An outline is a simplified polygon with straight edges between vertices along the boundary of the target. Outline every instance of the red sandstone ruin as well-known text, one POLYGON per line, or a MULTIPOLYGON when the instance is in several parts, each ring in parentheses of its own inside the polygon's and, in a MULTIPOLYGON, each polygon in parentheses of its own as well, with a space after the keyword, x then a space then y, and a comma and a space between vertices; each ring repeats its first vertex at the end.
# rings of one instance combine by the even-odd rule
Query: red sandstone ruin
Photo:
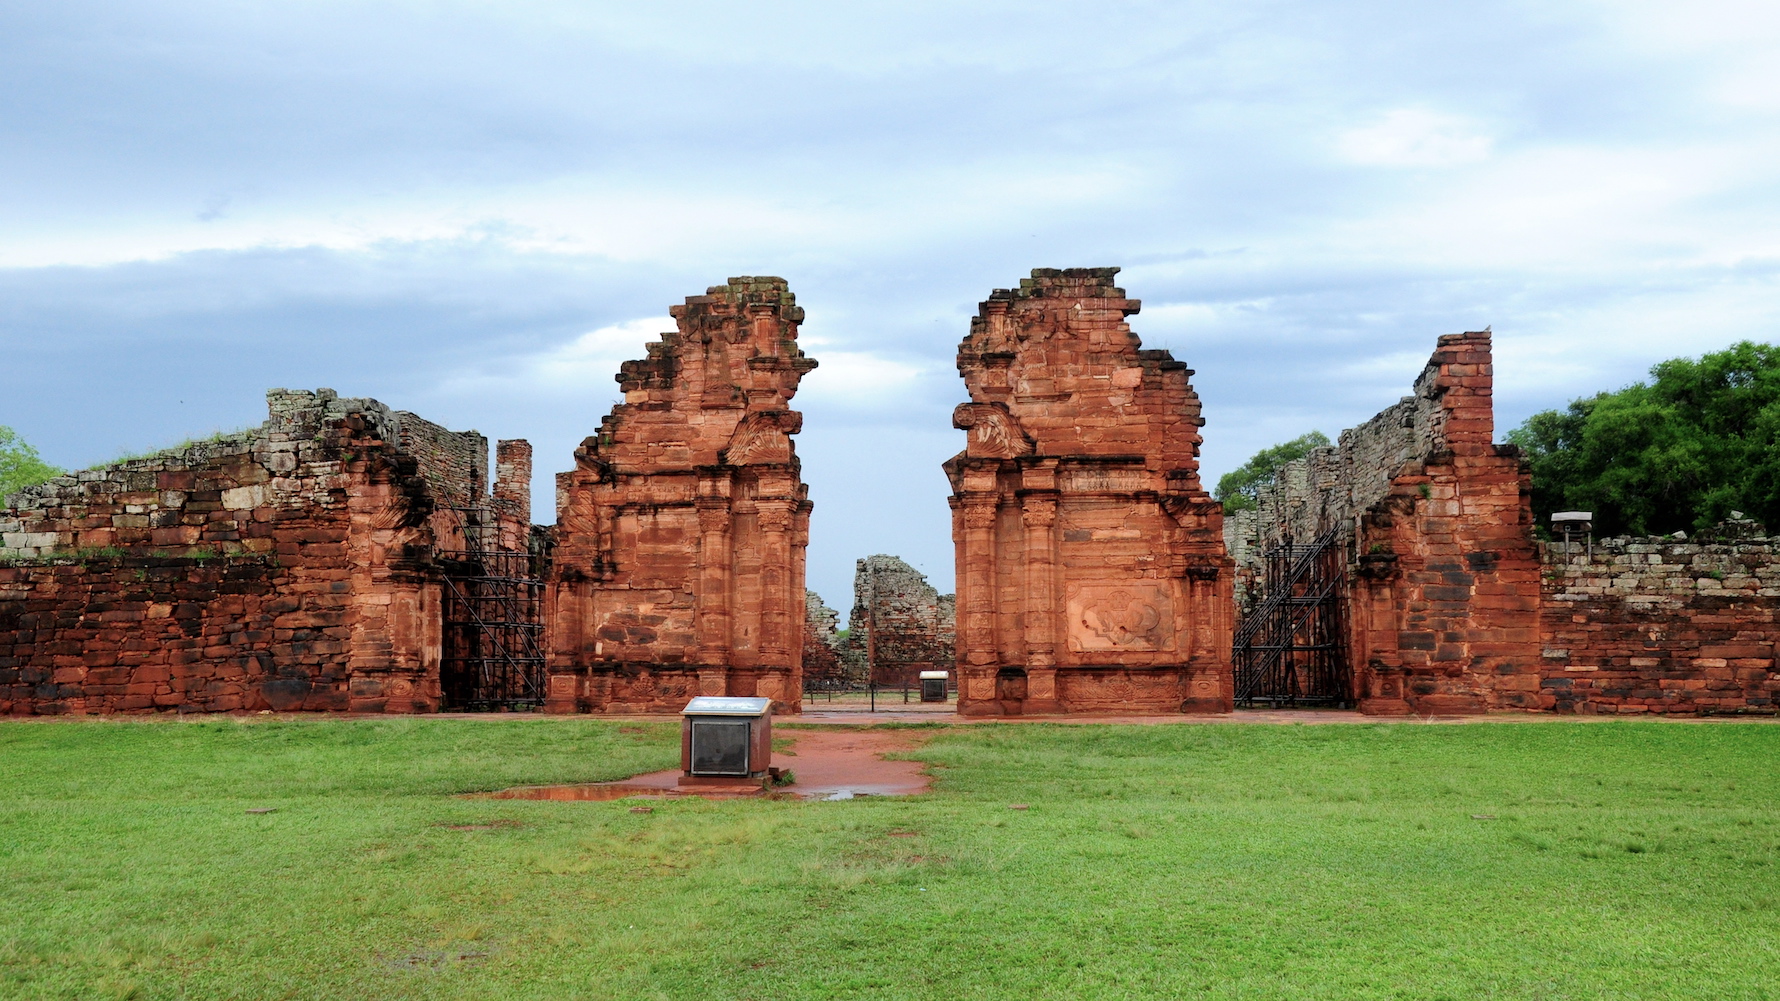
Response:
MULTIPOLYGON (((530 445, 499 441, 490 485, 487 439, 327 390, 268 392, 270 418, 262 427, 59 478, 9 497, 0 512, 0 714, 300 710, 391 712, 544 707, 557 712, 675 712, 694 694, 762 695, 795 712, 811 607, 802 583, 810 506, 790 438, 802 421, 787 405, 812 362, 795 344, 802 313, 781 279, 737 278, 672 310, 679 325, 618 375, 626 396, 560 477, 556 527, 530 525, 530 445)), ((953 414, 968 446, 947 463, 958 565, 955 659, 963 713, 1228 711, 1256 673, 1232 670, 1233 581, 1249 626, 1263 622, 1263 554, 1319 539, 1327 618, 1303 619, 1297 590, 1280 591, 1283 678, 1296 684, 1321 640, 1338 701, 1372 712, 1775 713, 1780 677, 1780 541, 1743 522, 1702 538, 1604 539, 1570 552, 1536 541, 1526 471, 1512 447, 1494 444, 1490 334, 1444 336, 1410 396, 1281 472, 1256 509, 1227 518, 1198 482, 1199 404, 1184 364, 1140 346, 1124 319, 1139 307, 1111 283, 1117 269, 1045 270, 984 302, 957 357, 971 399, 953 414)), ((947 602, 909 573, 863 603, 885 663, 914 670, 953 643, 947 602)))
MULTIPOLYGON (((524 483, 503 482, 488 494, 487 440, 475 432, 455 432, 368 399, 279 389, 268 392, 270 419, 259 428, 103 468, 63 476, 12 497, 15 507, 0 512, 0 641, 0 713, 276 710, 431 711, 440 708, 445 568, 436 555, 470 549, 482 533, 517 539, 529 533, 529 509, 516 497, 524 483)), ((524 442, 501 442, 504 457, 530 452, 524 442)))
POLYGON ((1530 505, 1530 479, 1515 447, 1493 443, 1493 362, 1489 332, 1443 335, 1410 396, 1281 472, 1275 487, 1262 492, 1257 510, 1240 512, 1225 528, 1245 599, 1253 605, 1261 554, 1288 542, 1333 536, 1339 548, 1338 651, 1348 672, 1346 698, 1366 713, 1427 715, 1524 709, 1588 713, 1773 713, 1780 686, 1780 553, 1750 525, 1713 539, 1613 539, 1570 551, 1537 541, 1530 505))
POLYGON ((804 555, 811 507, 790 436, 801 429, 801 414, 788 408, 802 376, 817 365, 797 347, 796 334, 804 315, 782 278, 735 278, 671 309, 679 329, 648 345, 648 358, 626 363, 618 378, 626 397, 575 453, 576 469, 560 476, 554 577, 549 593, 549 711, 676 712, 695 694, 769 697, 781 713, 799 709, 806 610, 804 555))
POLYGON ((1112 284, 1117 269, 1037 269, 1014 290, 997 290, 981 305, 956 358, 971 400, 954 411, 954 425, 969 432, 965 451, 947 462, 957 560, 956 662, 960 712, 971 714, 1086 712, 1222 712, 1231 710, 1231 562, 1225 554, 1221 508, 1198 481, 1200 406, 1185 366, 1166 351, 1144 350, 1124 319, 1141 305, 1112 284))

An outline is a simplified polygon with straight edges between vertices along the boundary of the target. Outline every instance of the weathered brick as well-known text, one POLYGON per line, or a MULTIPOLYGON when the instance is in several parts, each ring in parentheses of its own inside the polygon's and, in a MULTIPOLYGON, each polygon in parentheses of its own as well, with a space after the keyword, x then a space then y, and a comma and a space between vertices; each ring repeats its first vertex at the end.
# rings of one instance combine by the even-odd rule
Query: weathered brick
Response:
POLYGON ((1197 475, 1202 410, 1187 368, 1165 351, 1145 350, 1125 320, 1141 306, 1113 284, 1117 268, 1038 269, 1016 289, 995 291, 980 306, 956 358, 970 401, 954 409, 953 425, 968 432, 964 451, 943 466, 952 485, 953 536, 958 556, 955 653, 960 712, 976 714, 1097 711, 1227 711, 1231 706, 1231 565, 1222 539, 1222 507, 1206 493, 1197 475))
POLYGON ((575 469, 558 477, 558 520, 550 605, 558 614, 549 632, 550 711, 677 712, 693 694, 768 696, 781 711, 796 712, 801 704, 806 605, 803 564, 811 507, 790 436, 801 429, 801 415, 788 407, 803 375, 816 366, 795 344, 803 312, 782 278, 738 277, 670 309, 679 327, 649 345, 647 358, 624 363, 617 378, 625 398, 575 452, 575 469))

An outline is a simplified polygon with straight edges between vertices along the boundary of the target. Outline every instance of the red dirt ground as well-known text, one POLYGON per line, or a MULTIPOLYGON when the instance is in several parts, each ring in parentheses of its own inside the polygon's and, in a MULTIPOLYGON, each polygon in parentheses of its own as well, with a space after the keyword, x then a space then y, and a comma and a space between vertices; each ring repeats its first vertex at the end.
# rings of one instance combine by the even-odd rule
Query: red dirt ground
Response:
POLYGON ((707 798, 730 798, 769 795, 789 795, 807 799, 848 799, 858 796, 893 796, 921 794, 927 790, 930 780, 917 761, 887 760, 883 755, 909 751, 926 738, 906 731, 837 726, 806 730, 780 730, 777 736, 795 741, 791 751, 775 751, 772 764, 793 774, 794 783, 768 791, 742 782, 684 788, 679 786, 680 769, 643 774, 617 782, 547 786, 519 787, 481 795, 490 798, 578 801, 695 796, 707 798))

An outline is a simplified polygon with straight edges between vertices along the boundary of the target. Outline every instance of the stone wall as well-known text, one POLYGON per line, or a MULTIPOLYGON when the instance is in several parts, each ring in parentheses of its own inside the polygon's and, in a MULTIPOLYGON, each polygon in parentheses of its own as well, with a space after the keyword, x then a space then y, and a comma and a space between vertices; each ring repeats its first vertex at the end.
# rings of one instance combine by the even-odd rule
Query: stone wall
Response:
POLYGON ((624 363, 618 378, 626 397, 575 453, 575 470, 560 475, 554 578, 549 592, 549 708, 556 712, 678 712, 691 695, 764 696, 789 713, 799 708, 805 615, 804 558, 811 507, 790 436, 801 429, 801 415, 788 407, 802 376, 816 366, 795 343, 803 315, 783 279, 742 277, 672 308, 679 329, 648 345, 648 358, 624 363))
POLYGON ((464 546, 457 520, 440 518, 439 496, 474 498, 462 453, 486 442, 473 432, 456 434, 396 412, 371 399, 341 399, 332 390, 268 392, 269 421, 255 429, 103 468, 70 474, 12 496, 0 518, 0 711, 16 713, 280 708, 421 712, 438 706, 441 584, 434 550, 464 546))
POLYGON ((876 555, 856 561, 855 600, 849 617, 848 644, 851 659, 859 663, 864 679, 886 686, 916 685, 923 670, 954 670, 955 596, 939 594, 919 571, 895 556, 876 555))
POLYGON ((1262 552, 1290 539, 1303 544, 1332 529, 1340 531, 1350 560, 1345 615, 1355 700, 1363 711, 1378 713, 1480 712, 1500 708, 1549 708, 1552 699, 1540 691, 1540 565, 1533 532, 1528 474, 1514 447, 1494 444, 1491 339, 1487 331, 1443 336, 1409 397, 1282 471, 1274 488, 1262 491, 1258 508, 1226 523, 1226 544, 1244 560, 1237 576, 1244 591, 1252 586, 1262 552))
POLYGON ((970 400, 954 412, 954 425, 968 432, 966 451, 948 461, 958 584, 957 666, 961 713, 999 714, 1087 711, 1227 711, 1231 705, 1232 577, 1222 535, 1222 510, 1198 481, 1200 406, 1187 367, 1165 351, 1145 350, 1124 319, 1140 307, 1112 282, 1118 269, 1038 269, 1016 289, 996 290, 981 306, 956 357, 970 400))
POLYGON ((1780 641, 1780 539, 1761 538, 1721 541, 1691 541, 1673 538, 1618 538, 1594 541, 1591 557, 1579 539, 1566 557, 1562 543, 1546 545, 1540 688, 1557 711, 1589 713, 1773 714, 1780 677, 1775 671, 1780 641))
POLYGON ((326 710, 354 709, 348 666, 350 596, 318 590, 306 600, 295 596, 295 573, 271 557, 239 556, 199 560, 169 557, 113 557, 0 564, 0 712, 49 714, 147 711, 326 710))
POLYGON ((841 638, 837 634, 838 612, 826 606, 815 591, 806 591, 806 617, 803 650, 802 672, 805 683, 816 682, 832 685, 846 681, 846 668, 840 656, 841 638))

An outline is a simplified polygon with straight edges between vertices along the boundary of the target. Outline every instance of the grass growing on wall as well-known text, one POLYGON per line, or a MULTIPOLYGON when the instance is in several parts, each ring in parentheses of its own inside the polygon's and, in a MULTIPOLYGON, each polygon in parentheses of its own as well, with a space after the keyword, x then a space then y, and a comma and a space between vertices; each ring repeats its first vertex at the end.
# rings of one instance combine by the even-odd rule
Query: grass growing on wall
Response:
POLYGON ((404 720, 4 723, 0 744, 0 997, 371 998, 1761 998, 1780 990, 1779 728, 1757 724, 1541 723, 1450 726, 980 726, 937 729, 919 753, 939 775, 936 793, 908 801, 663 803, 634 815, 629 804, 464 800, 451 794, 521 783, 596 780, 674 764, 678 726, 578 720, 404 720))

